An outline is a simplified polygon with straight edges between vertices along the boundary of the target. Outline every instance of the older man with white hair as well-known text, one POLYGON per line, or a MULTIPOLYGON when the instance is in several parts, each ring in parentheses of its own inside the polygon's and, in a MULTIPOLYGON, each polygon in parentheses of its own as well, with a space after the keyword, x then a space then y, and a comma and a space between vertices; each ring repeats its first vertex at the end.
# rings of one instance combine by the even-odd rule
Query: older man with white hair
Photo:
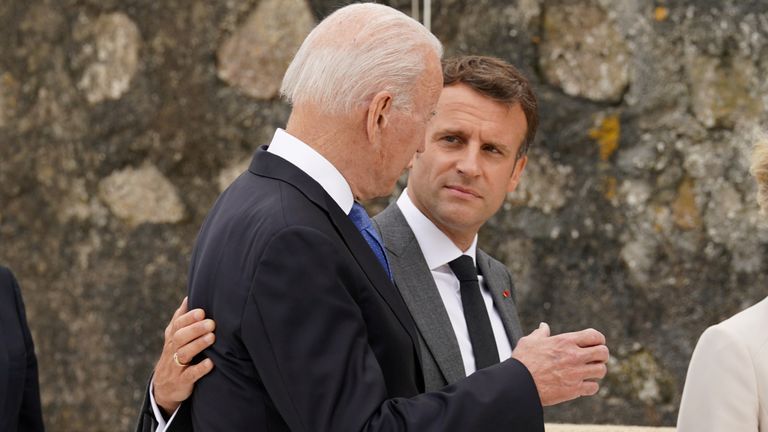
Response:
MULTIPOLYGON (((197 383, 190 400, 191 414, 170 424, 178 430, 346 431, 543 431, 542 407, 536 384, 564 371, 543 372, 535 381, 524 364, 526 358, 536 362, 548 356, 527 345, 527 352, 480 371, 437 392, 424 393, 418 338, 413 320, 394 285, 381 240, 358 201, 389 194, 414 153, 423 150, 425 130, 441 90, 441 43, 417 22, 393 9, 371 3, 344 7, 321 22, 305 40, 286 73, 281 92, 294 105, 285 131, 279 129, 268 147, 257 151, 249 168, 218 199, 202 227, 193 251, 189 285, 189 307, 202 309, 216 323, 215 342, 204 352, 217 366, 197 383)), ((183 369, 191 359, 174 350, 176 364, 183 369)), ((152 430, 152 419, 145 412, 143 428, 152 430)), ((175 409, 158 399, 160 407, 175 409)))

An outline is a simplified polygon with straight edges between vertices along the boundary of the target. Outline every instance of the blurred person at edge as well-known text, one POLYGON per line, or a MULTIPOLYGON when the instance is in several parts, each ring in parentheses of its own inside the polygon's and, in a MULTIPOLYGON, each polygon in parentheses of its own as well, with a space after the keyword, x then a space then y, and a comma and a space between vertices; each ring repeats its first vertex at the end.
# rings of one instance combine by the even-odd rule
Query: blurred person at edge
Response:
MULTIPOLYGON (((464 56, 443 61, 444 87, 434 115, 427 128, 425 152, 415 155, 406 189, 398 200, 373 219, 382 236, 396 284, 416 322, 421 345, 422 367, 426 391, 438 390, 510 355, 517 345, 545 343, 532 337, 523 338, 517 314, 512 276, 505 266, 475 246, 478 229, 499 210, 507 193, 516 188, 527 161, 527 151, 534 138, 538 122, 536 99, 529 82, 516 68, 499 59, 480 56, 464 56), (466 293, 449 262, 458 259, 476 261, 485 310, 467 316, 461 305, 466 293), (488 337, 477 340, 468 328, 484 315, 489 318, 488 337), (476 356, 478 345, 486 345, 476 356)), ((166 344, 156 369, 153 388, 149 389, 167 414, 172 413, 181 401, 189 397, 195 380, 211 368, 210 360, 181 367, 172 361, 173 349, 182 362, 188 361, 214 340, 212 320, 202 320, 202 310, 196 310, 197 318, 182 310, 177 312, 166 333, 166 344)), ((184 404, 170 423, 172 430, 185 430, 174 425, 187 423, 184 404)), ((593 349, 607 360, 608 350, 604 345, 593 349)), ((593 367, 600 372, 595 377, 604 375, 604 365, 599 361, 593 367)), ((542 396, 545 405, 563 401, 542 396)), ((536 335, 548 334, 547 326, 541 326, 536 335)), ((143 410, 149 414, 149 393, 143 410)), ((535 377, 537 364, 529 364, 535 377)), ((580 332, 557 337, 577 337, 580 332)))
POLYGON ((39 432, 44 431, 39 389, 37 363, 31 334, 27 323, 24 305, 19 285, 10 269, 0 266, 0 432, 39 432))
MULTIPOLYGON (((695 349, 689 366, 679 412, 677 428, 678 432, 755 432, 768 430, 768 297, 726 320, 710 327, 702 334, 695 349)), ((763 215, 768 217, 768 138, 764 134, 756 143, 752 156, 751 171, 757 182, 757 198, 763 215)))

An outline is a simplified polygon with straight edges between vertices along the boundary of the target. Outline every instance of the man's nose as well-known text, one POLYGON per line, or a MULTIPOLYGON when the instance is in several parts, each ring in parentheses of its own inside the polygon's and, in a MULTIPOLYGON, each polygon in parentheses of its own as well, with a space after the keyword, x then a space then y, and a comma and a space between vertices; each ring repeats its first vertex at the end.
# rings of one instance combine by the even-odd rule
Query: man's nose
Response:
POLYGON ((456 163, 456 168, 459 173, 469 176, 474 176, 478 175, 480 171, 478 150, 472 149, 472 146, 468 145, 463 152, 458 155, 458 159, 456 163))

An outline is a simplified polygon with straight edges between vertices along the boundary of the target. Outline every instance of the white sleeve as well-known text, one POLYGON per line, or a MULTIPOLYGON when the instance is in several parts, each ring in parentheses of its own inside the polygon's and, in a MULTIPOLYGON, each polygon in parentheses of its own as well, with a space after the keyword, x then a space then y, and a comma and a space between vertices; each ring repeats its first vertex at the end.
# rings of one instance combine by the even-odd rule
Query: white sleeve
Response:
POLYGON ((689 367, 681 402, 677 427, 678 432, 712 432, 721 431, 759 432, 759 405, 756 376, 752 357, 747 347, 740 341, 738 336, 721 326, 714 326, 707 329, 701 337, 694 351, 689 367))
POLYGON ((159 423, 155 431, 156 432, 165 432, 172 422, 176 415, 179 410, 179 408, 176 409, 168 421, 166 422, 158 405, 156 404, 153 393, 154 385, 154 377, 153 375, 149 388, 149 393, 151 406, 156 420, 159 423))

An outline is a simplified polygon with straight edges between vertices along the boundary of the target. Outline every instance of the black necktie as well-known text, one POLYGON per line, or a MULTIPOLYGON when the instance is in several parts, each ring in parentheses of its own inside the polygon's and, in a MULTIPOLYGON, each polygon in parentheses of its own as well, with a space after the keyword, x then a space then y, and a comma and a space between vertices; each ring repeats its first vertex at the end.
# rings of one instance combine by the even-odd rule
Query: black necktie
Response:
POLYGON ((480 289, 475 265, 471 257, 466 255, 462 255, 448 264, 460 282, 460 288, 463 310, 474 355, 477 370, 499 363, 499 356, 488 313, 480 289))

